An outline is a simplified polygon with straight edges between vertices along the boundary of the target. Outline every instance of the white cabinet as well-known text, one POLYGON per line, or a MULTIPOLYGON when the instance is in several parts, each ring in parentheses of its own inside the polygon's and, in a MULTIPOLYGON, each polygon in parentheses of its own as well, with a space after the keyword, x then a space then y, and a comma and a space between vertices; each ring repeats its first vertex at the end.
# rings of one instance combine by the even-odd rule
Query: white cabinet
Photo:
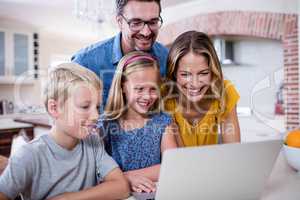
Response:
POLYGON ((1 32, 0 30, 0 76, 4 76, 5 74, 5 60, 6 62, 5 57, 5 32, 1 32))
POLYGON ((18 78, 23 77, 23 80, 29 81, 33 76, 33 54, 34 56, 33 47, 33 32, 24 32, 16 31, 5 29, 0 29, 0 83, 5 84, 12 84, 16 82, 18 78))

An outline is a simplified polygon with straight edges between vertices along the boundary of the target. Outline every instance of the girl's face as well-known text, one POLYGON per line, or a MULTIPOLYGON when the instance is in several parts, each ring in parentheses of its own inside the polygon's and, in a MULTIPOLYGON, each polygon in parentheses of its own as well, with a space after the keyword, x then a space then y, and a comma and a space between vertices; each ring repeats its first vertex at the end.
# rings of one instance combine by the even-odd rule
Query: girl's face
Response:
POLYGON ((177 87, 181 93, 185 96, 187 100, 194 103, 199 102, 210 87, 211 79, 211 71, 209 67, 207 58, 202 55, 197 54, 190 52, 184 56, 179 60, 178 64, 178 68, 176 73, 177 81, 177 87))
POLYGON ((158 99, 159 91, 158 86, 159 78, 159 74, 157 70, 153 67, 147 67, 149 68, 144 68, 140 70, 133 72, 127 76, 127 80, 123 83, 123 92, 125 96, 128 108, 128 111, 133 111, 139 114, 146 114, 155 103, 158 99))

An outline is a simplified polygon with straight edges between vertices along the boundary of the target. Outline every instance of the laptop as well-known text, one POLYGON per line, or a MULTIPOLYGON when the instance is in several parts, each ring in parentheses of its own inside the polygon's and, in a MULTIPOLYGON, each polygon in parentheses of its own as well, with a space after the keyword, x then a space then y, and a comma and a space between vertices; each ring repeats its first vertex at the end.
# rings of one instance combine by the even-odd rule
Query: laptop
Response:
POLYGON ((209 200, 258 200, 260 197, 282 146, 282 141, 278 140, 236 144, 211 145, 199 147, 190 147, 167 150, 164 154, 161 166, 159 181, 156 193, 134 193, 133 196, 138 200, 147 200, 151 199, 162 200, 183 200, 181 199, 196 200, 202 199, 209 200))

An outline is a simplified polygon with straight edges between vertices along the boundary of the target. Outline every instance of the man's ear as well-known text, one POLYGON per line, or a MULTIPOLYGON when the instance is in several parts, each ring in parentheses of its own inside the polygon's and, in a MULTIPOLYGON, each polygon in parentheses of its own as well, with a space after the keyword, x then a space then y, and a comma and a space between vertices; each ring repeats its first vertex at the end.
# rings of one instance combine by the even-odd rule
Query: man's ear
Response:
POLYGON ((116 16, 116 21, 120 30, 122 29, 122 17, 119 15, 116 16))
POLYGON ((58 101, 53 99, 49 99, 47 103, 47 108, 48 112, 53 118, 57 118, 59 115, 59 105, 58 101))

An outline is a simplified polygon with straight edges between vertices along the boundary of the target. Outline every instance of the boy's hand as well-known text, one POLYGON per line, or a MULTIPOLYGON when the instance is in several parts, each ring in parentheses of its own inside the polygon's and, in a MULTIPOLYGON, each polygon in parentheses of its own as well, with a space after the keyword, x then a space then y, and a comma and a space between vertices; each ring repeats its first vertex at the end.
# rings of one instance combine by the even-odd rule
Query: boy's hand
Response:
POLYGON ((125 176, 128 180, 131 186, 131 189, 135 192, 148 192, 146 193, 154 192, 156 191, 156 187, 155 183, 151 180, 143 176, 138 175, 130 173, 131 172, 125 172, 124 174, 125 176))
POLYGON ((6 167, 8 162, 8 158, 0 155, 0 176, 6 167))

